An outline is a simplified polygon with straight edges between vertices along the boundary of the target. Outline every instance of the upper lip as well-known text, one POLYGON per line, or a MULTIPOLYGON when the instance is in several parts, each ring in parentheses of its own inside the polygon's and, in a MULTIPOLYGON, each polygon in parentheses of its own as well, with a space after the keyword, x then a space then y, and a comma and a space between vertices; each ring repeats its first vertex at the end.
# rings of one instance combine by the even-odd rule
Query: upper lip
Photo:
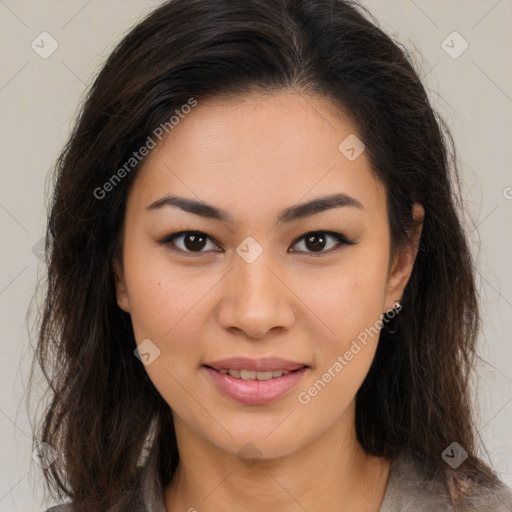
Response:
POLYGON ((263 372, 267 371, 282 370, 293 371, 303 367, 308 366, 303 363, 296 362, 275 357, 269 357, 258 359, 253 359, 242 357, 234 357, 211 362, 204 363, 205 366, 208 366, 216 370, 226 369, 245 370, 263 372))

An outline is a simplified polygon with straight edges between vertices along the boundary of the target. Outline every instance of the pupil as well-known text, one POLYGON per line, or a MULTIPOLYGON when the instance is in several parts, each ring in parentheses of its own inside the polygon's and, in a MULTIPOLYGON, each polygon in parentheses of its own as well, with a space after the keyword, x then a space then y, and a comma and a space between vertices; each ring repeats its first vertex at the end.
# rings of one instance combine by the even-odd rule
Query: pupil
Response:
POLYGON ((325 244, 325 237, 320 234, 314 234, 309 236, 306 240, 306 246, 311 250, 318 250, 323 249, 323 248, 325 244), (321 241, 319 242, 314 242, 315 239, 321 241))
POLYGON ((197 234, 190 234, 185 237, 184 241, 186 246, 188 250, 200 250, 204 247, 205 243, 205 237, 201 235, 197 234))

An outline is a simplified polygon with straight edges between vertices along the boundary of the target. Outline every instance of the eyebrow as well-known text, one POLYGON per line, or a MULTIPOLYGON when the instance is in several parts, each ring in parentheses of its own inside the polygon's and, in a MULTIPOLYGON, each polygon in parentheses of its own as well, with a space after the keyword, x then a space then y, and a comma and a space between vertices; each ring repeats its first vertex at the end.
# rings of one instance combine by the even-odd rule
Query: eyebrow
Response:
MULTIPOLYGON (((278 214, 277 221, 287 223, 303 218, 311 216, 330 209, 342 207, 353 207, 364 210, 363 205, 356 199, 344 193, 338 193, 327 196, 314 199, 308 202, 292 206, 284 209, 278 214)), ((221 221, 225 223, 232 223, 233 219, 231 215, 225 211, 207 203, 187 198, 174 195, 168 195, 150 204, 146 209, 150 211, 159 209, 165 206, 173 207, 177 207, 187 212, 203 217, 221 221)))

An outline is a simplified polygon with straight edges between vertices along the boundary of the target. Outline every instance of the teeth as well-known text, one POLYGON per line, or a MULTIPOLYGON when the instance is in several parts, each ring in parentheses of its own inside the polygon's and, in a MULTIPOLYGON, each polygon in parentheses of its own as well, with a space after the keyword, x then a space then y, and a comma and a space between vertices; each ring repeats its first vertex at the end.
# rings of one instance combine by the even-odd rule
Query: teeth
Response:
POLYGON ((273 378, 273 373, 272 371, 269 371, 265 372, 256 372, 256 379, 259 380, 268 380, 273 378))
POLYGON ((277 370, 271 371, 261 372, 246 370, 224 369, 220 369, 220 373, 224 374, 228 374, 235 378, 240 378, 244 380, 269 380, 273 378, 277 378, 290 373, 290 371, 286 370, 277 370))
MULTIPOLYGON (((240 378, 244 380, 252 380, 256 379, 256 371, 242 370, 238 373, 240 373, 240 378)), ((231 369, 230 372, 232 371, 231 369)))

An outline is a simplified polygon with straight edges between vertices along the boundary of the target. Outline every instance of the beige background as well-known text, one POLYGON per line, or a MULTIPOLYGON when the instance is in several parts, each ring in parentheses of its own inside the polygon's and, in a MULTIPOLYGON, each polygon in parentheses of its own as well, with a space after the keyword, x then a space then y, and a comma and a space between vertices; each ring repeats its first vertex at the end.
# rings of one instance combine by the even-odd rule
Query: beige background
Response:
MULTIPOLYGON (((0 322, 2 349, 0 356, 0 512, 44 510, 41 472, 31 457, 33 448, 23 395, 31 353, 26 324, 27 308, 34 291, 36 279, 44 270, 36 255, 44 232, 47 193, 45 179, 69 133, 71 122, 87 85, 114 43, 141 17, 161 2, 137 0, 70 0, 64 1, 0 0, 0 20, 1 66, 0 71, 1 145, 0 202, 0 322), (41 58, 30 45, 44 30, 58 42, 58 49, 46 59, 41 58)), ((508 0, 362 0, 381 22, 383 28, 414 52, 414 58, 431 91, 432 101, 452 127, 462 164, 465 198, 474 253, 478 258, 478 280, 483 304, 484 324, 480 352, 485 361, 480 364, 478 382, 480 411, 478 423, 479 431, 488 448, 490 460, 504 481, 512 486, 512 267, 512 171, 512 76, 509 53, 512 46, 512 2, 508 0), (458 58, 453 58, 463 47, 464 41, 454 31, 458 32, 469 46, 458 58), (443 40, 452 57, 442 48, 443 40)))

